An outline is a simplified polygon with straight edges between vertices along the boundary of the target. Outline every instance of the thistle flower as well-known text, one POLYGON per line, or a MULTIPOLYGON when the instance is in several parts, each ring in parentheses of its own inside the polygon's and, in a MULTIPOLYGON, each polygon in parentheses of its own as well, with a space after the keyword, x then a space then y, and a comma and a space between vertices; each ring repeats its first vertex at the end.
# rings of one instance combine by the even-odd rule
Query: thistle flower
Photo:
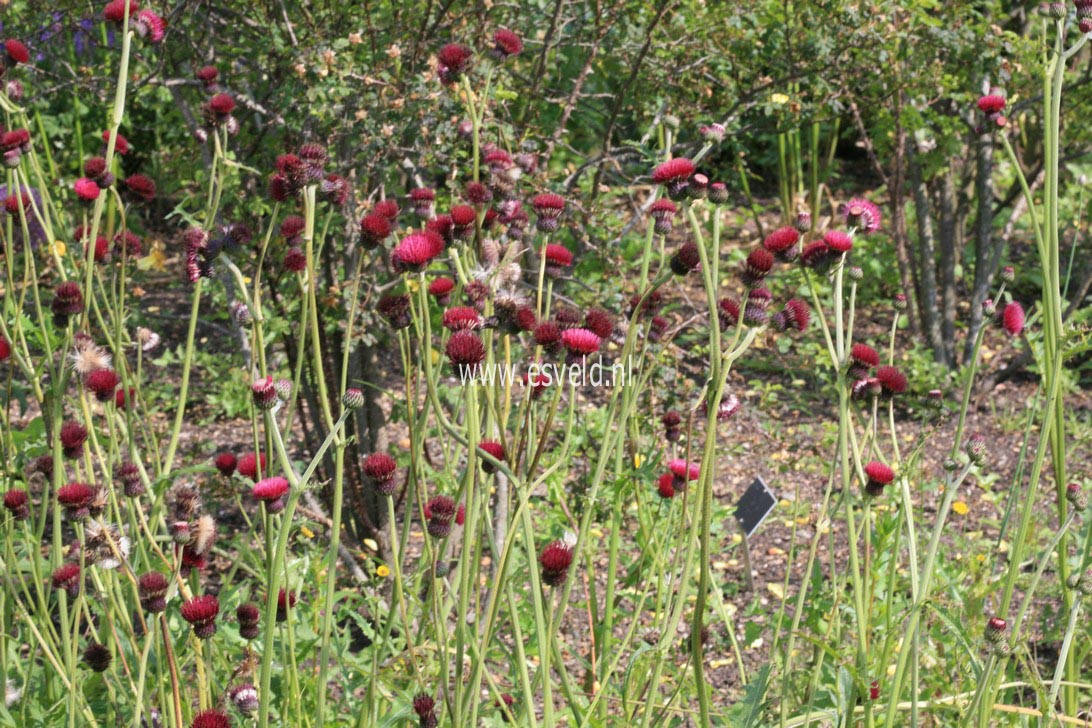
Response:
POLYGON ((413 272, 419 272, 428 266, 431 261, 442 253, 444 246, 443 241, 437 234, 427 232, 423 233, 413 233, 403 238, 395 248, 392 254, 392 262, 397 270, 407 270, 413 272))
POLYGON ((89 515, 97 494, 97 489, 85 483, 73 482, 59 488, 56 494, 58 502, 64 509, 67 516, 78 520, 85 518, 89 515))
POLYGON ((856 228, 857 232, 866 235, 879 230, 882 220, 882 215, 878 206, 864 198, 856 197, 849 200, 840 210, 848 226, 856 228))
POLYGON ((982 113, 991 114, 996 114, 1002 111, 1006 105, 1006 100, 1003 95, 991 93, 980 97, 977 102, 977 106, 982 113))
POLYGON ((849 252, 853 246, 853 240, 851 236, 844 232, 836 230, 831 230, 824 235, 823 240, 828 249, 838 254, 843 254, 849 252))
POLYGON ((767 276, 771 270, 774 262, 774 255, 762 246, 753 250, 748 256, 743 265, 742 278, 744 285, 751 287, 759 285, 767 276))
POLYGON ((499 60, 503 60, 520 54, 523 49, 523 43, 517 34, 510 30, 502 28, 495 31, 493 36, 494 46, 490 55, 499 60))
POLYGON ((83 651, 82 655, 84 663, 92 670, 100 673, 108 670, 112 660, 112 653, 108 647, 95 641, 91 641, 86 646, 83 651))
POLYGON ((477 213, 473 207, 466 205, 457 205, 452 207, 449 214, 452 225, 452 234, 454 239, 464 241, 469 239, 473 236, 477 218, 477 213))
POLYGON ((696 270, 700 267, 700 253, 696 245, 692 242, 688 242, 684 244, 674 253, 669 262, 672 272, 679 276, 684 276, 696 270))
POLYGON ((113 400, 115 391, 120 383, 120 378, 116 372, 111 369, 98 369, 91 372, 85 377, 84 382, 86 388, 92 392, 98 401, 103 402, 113 400))
POLYGON ((866 477, 865 492, 870 496, 875 497, 881 495, 884 488, 894 480, 895 474, 891 468, 881 462, 873 461, 864 466, 864 470, 866 477))
POLYGON ((461 379, 472 378, 485 357, 485 348, 480 338, 473 331, 459 330, 452 335, 445 348, 445 352, 449 360, 456 368, 461 379))
POLYGON ((872 368, 880 365, 880 354, 872 347, 862 343, 856 343, 851 347, 849 374, 850 378, 857 379, 865 377, 872 368))
POLYGON ((441 82, 446 85, 452 85, 458 82, 465 73, 469 71, 472 64, 473 54, 471 50, 465 46, 452 43, 444 46, 437 52, 438 73, 441 82))
POLYGON ((223 477, 229 477, 235 472, 238 462, 237 458, 233 453, 227 452, 222 452, 217 454, 214 460, 214 465, 223 477))
POLYGON ((437 302, 440 306, 446 306, 450 301, 451 294, 455 287, 455 283, 451 278, 445 277, 438 277, 430 282, 427 291, 437 302))
POLYGON ((768 316, 767 310, 772 299, 772 295, 768 289, 762 288, 754 288, 749 294, 746 300, 743 313, 743 319, 745 323, 754 326, 759 326, 766 323, 768 316))
POLYGON ((552 232, 557 230, 559 226, 559 219, 565 207, 565 200, 562 196, 552 193, 544 193, 533 197, 532 206, 537 217, 536 226, 541 232, 552 232))
POLYGON ((20 64, 29 62, 30 54, 25 44, 16 39, 9 39, 4 42, 5 59, 5 65, 12 68, 20 64))
POLYGON ((397 491, 397 485, 394 480, 397 467, 397 461, 387 453, 371 453, 363 459, 362 468, 365 476, 375 485, 378 492, 383 495, 394 495, 397 491))
POLYGON ((544 246, 541 253, 545 259, 545 273, 552 278, 557 278, 564 274, 566 269, 572 266, 574 258, 573 254, 566 248, 563 245, 551 243, 544 246))
POLYGON ((209 65, 199 68, 195 73, 195 78, 200 81, 205 85, 206 90, 213 90, 219 77, 219 70, 214 66, 209 65))
POLYGON ((568 362, 572 363, 598 351, 600 346, 600 337, 588 329, 580 328, 565 329, 561 334, 561 343, 568 353, 568 362))
POLYGON ((81 313, 83 308, 83 296, 79 285, 73 281, 67 281, 58 284, 54 291, 54 296, 51 306, 54 323, 59 329, 67 326, 70 317, 81 313))
POLYGON ((548 319, 537 324, 533 332, 533 337, 537 345, 541 347, 547 354, 554 355, 560 351, 561 347, 561 330, 556 322, 548 319))
POLYGON ((259 501, 267 504, 278 500, 286 494, 287 494, 290 488, 289 482, 284 478, 278 476, 264 479, 255 483, 252 487, 252 494, 255 499, 259 501))
POLYGON ((145 611, 155 614, 165 612, 167 604, 166 596, 170 586, 170 581, 163 573, 153 571, 141 575, 138 580, 138 595, 141 606, 145 611))
POLYGON ((696 170, 691 160, 681 157, 669 160, 656 167, 652 173, 652 181, 656 184, 665 186, 668 194, 673 199, 682 199, 686 194, 686 189, 689 180, 696 170))
POLYGON ((439 237, 441 248, 453 244, 455 240, 454 235, 454 224, 450 215, 446 214, 437 215, 426 221, 424 233, 428 234, 431 233, 439 237))
POLYGON ((677 442, 681 436, 681 427, 682 419, 680 414, 674 410, 670 410, 661 417, 661 422, 664 427, 664 431, 665 439, 669 442, 677 442))
POLYGON ((125 189, 139 200, 149 202, 155 198, 157 190, 155 183, 148 177, 142 174, 135 174, 126 178, 123 182, 125 189))
POLYGON ((824 240, 817 240, 806 245, 800 255, 801 262, 807 267, 820 271, 825 270, 831 263, 834 257, 832 251, 824 240))
POLYGON ((664 499, 669 499, 674 497, 676 493, 675 484, 675 479, 673 474, 669 472, 665 472, 657 479, 657 491, 659 496, 664 499))
MULTIPOLYGON (((116 132, 113 136, 115 140, 114 147, 115 153, 124 156, 130 151, 130 145, 127 139, 120 132, 116 132)), ((111 137, 111 132, 107 130, 103 132, 102 137, 104 145, 109 145, 111 137)))
POLYGON ((879 382, 882 388, 883 396, 888 397, 892 397, 905 392, 908 386, 908 381, 906 376, 900 370, 893 366, 881 366, 876 369, 875 377, 879 382))
POLYGON ((10 342, 2 335, 0 335, 0 363, 6 362, 10 357, 12 351, 10 342))
POLYGON ((763 248, 780 260, 786 262, 794 261, 799 253, 799 246, 800 234, 796 228, 787 226, 778 229, 767 235, 763 242, 763 248))
POLYGON ((476 309, 469 307, 452 307, 444 311, 442 322, 443 326, 451 331, 458 331, 465 330, 474 331, 483 328, 484 322, 483 318, 476 309))
POLYGON ((1025 315, 1024 310, 1020 303, 1014 301, 1007 304, 1001 313, 1000 322, 1003 328, 1009 335, 1014 337, 1019 335, 1023 331, 1025 324, 1025 315))
POLYGON ((253 480, 257 480, 259 476, 259 462, 261 474, 266 472, 266 456, 264 453, 258 454, 252 452, 244 455, 238 460, 237 467, 238 472, 241 476, 249 478, 253 480))
POLYGON ((654 221, 654 233, 661 235, 666 235, 671 232, 674 217, 677 213, 678 209, 674 202, 666 198, 662 198, 657 200, 650 206, 649 211, 654 221))
POLYGON ((774 326, 780 330, 794 329, 798 331, 805 331, 810 321, 810 309, 802 299, 790 299, 785 305, 783 311, 775 315, 772 319, 774 326))
POLYGON ((88 432, 86 428, 78 422, 72 421, 63 422, 60 432, 60 438, 64 457, 71 459, 79 458, 83 451, 83 446, 88 436, 88 432))
POLYGON ((111 0, 104 8, 104 19, 109 22, 113 22, 119 24, 123 23, 127 12, 130 19, 134 17, 138 11, 138 5, 137 0, 111 0))
POLYGON ((74 597, 79 593, 80 581, 80 567, 78 563, 69 562, 65 562, 55 569, 51 575, 51 584, 54 589, 66 591, 70 597, 74 597))
POLYGON ((601 339, 609 339, 614 331, 614 326, 610 314, 599 308, 592 308, 585 314, 584 323, 584 328, 590 330, 601 339))
POLYGON ((422 218, 432 218, 434 209, 435 193, 432 189, 426 188, 416 188, 409 191, 408 197, 416 215, 422 218))
POLYGON ((15 520, 26 520, 29 516, 29 497, 26 490, 16 488, 6 491, 3 498, 4 508, 9 511, 15 520))
POLYGON ((143 253, 143 242, 141 238, 127 229, 126 231, 117 233, 113 240, 113 245, 115 253, 121 257, 134 258, 139 258, 143 253))
POLYGON ((408 294, 390 294, 381 297, 377 304, 377 311, 381 317, 385 319, 393 330, 400 330, 409 327, 413 321, 410 311, 410 302, 408 294))
POLYGON ((419 693, 414 696, 412 703, 414 711, 418 717, 418 722, 419 728, 435 728, 438 723, 437 717, 435 715, 435 702, 433 698, 427 694, 423 693, 419 693))
POLYGON ((181 605, 181 617, 192 626, 195 635, 200 639, 206 639, 215 634, 216 630, 215 620, 219 612, 219 602, 216 596, 207 594, 193 597, 181 605))
POLYGON ((244 603, 237 608, 236 615, 239 627, 239 633, 241 637, 248 640, 257 638, 260 632, 260 611, 258 607, 251 603, 244 603))
POLYGON ((539 558, 542 582, 547 586, 554 587, 564 584, 573 558, 573 550, 566 542, 558 540, 550 543, 541 552, 539 558))
POLYGON ((213 709, 209 709, 198 713, 194 718, 191 728, 231 728, 232 724, 230 717, 225 713, 221 711, 213 709))
MULTIPOLYGON (((213 122, 220 122, 225 121, 232 113, 236 107, 236 103, 233 97, 226 93, 217 93, 208 100, 206 108, 211 112, 213 122)), ((285 167, 290 166, 287 161, 278 163, 281 173, 286 172, 285 167)))
POLYGON ((450 532, 451 524, 455 517, 458 509, 453 498, 445 495, 438 495, 429 500, 425 505, 424 514, 427 522, 426 527, 428 534, 436 538, 445 538, 450 532))
POLYGON ((290 609, 294 608, 297 602, 297 596, 295 592, 281 588, 278 593, 277 608, 275 618, 278 623, 286 621, 290 609))
POLYGON ((139 469, 136 464, 127 461, 118 465, 114 472, 114 481, 121 486, 120 490, 127 497, 133 498, 138 497, 145 492, 145 487, 139 469))
MULTIPOLYGON (((483 441, 478 444, 478 448, 502 463, 505 462, 506 453, 501 443, 494 441, 483 441)), ((495 465, 482 457, 482 470, 487 474, 495 473, 497 469, 495 465)))
POLYGON ((307 264, 306 255, 302 248, 294 245, 286 250, 283 262, 286 271, 298 273, 306 270, 307 264))
POLYGON ((675 486, 676 490, 685 490, 687 483, 699 479, 701 472, 699 463, 688 462, 683 459, 674 459, 668 462, 668 469, 674 477, 675 486))
POLYGON ((717 313, 719 322, 722 329, 727 329, 733 327, 738 323, 741 312, 741 307, 739 301, 731 297, 725 297, 718 302, 717 313))

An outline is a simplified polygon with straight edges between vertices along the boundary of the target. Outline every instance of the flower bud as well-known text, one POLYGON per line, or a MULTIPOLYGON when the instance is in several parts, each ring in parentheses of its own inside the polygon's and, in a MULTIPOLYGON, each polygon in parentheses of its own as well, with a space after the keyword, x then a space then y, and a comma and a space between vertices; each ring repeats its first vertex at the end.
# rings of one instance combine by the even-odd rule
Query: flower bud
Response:
POLYGON ((1002 618, 994 616, 988 620, 985 633, 985 638, 988 643, 993 644, 997 644, 1005 639, 1008 628, 1006 620, 1002 618))
POLYGON ((708 199, 712 204, 719 205, 726 204, 729 200, 729 193, 726 185, 722 182, 715 182, 709 185, 708 192, 708 199))
POLYGON ((691 176, 687 188, 687 194, 689 198, 694 200, 703 199, 707 196, 709 181, 707 176, 699 173, 691 176))
POLYGON ((248 307, 244 303, 237 301, 233 301, 229 306, 229 310, 232 318, 237 325, 245 327, 251 326, 253 322, 253 317, 248 307))
POLYGON ((176 521, 168 527, 169 534, 175 543, 181 545, 187 545, 192 539, 192 535, 189 522, 183 521, 176 521))
POLYGON ((666 114, 663 118, 663 124, 669 128, 675 130, 679 129, 680 122, 679 118, 672 114, 666 114))
POLYGON ((254 405, 258 410, 265 411, 271 410, 277 405, 278 396, 272 376, 268 376, 263 379, 254 382, 251 386, 254 405))
POLYGON ((1001 277, 1004 282, 1010 283, 1015 280, 1015 272, 1013 266, 1004 266, 1001 271, 1001 277))
POLYGON ((796 216, 793 225, 798 232, 805 233, 811 229, 812 223, 812 217, 810 212, 799 212, 796 216))
POLYGON ((974 433, 968 440, 966 446, 966 451, 972 463, 976 465, 982 465, 985 460, 987 452, 987 443, 985 437, 980 433, 974 433))
POLYGON ((1088 500, 1087 495, 1082 490, 1079 484, 1075 483, 1071 483, 1067 485, 1065 497, 1071 506, 1078 512, 1083 512, 1088 507, 1088 500))
POLYGON ((851 266, 846 269, 846 272, 849 278, 854 281, 859 281, 863 279, 863 271, 860 267, 856 266, 851 266))
POLYGON ((288 379, 278 379, 273 386, 278 398, 282 401, 286 402, 290 399, 293 387, 292 381, 288 379))
POLYGON ((1092 566, 1084 571, 1079 580, 1077 588, 1083 596, 1088 596, 1092 595, 1092 566))
POLYGON ((893 306, 896 311, 904 311, 907 307, 907 299, 905 295, 900 293, 895 296, 893 302, 893 306))
POLYGON ((350 388, 345 391, 342 398, 342 405, 347 409, 354 410, 363 407, 365 403, 365 397, 360 389, 350 388))
POLYGON ((948 472, 953 472, 958 469, 958 462, 952 458, 948 458, 944 460, 943 465, 944 470, 948 472))
POLYGON ((995 315, 996 311, 996 305, 993 299, 987 298, 982 302, 982 312, 985 317, 991 317, 995 315))

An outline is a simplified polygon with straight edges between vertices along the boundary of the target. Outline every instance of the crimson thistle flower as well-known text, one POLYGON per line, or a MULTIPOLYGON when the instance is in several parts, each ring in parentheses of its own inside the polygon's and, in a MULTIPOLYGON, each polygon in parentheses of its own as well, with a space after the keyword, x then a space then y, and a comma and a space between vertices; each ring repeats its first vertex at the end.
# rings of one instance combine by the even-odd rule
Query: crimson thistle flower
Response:
POLYGON ((774 261, 774 255, 762 246, 753 250, 748 256, 743 265, 742 278, 744 285, 752 287, 759 285, 771 271, 774 261))
POLYGON ((12 349, 9 341, 2 335, 0 335, 0 363, 6 362, 10 357, 12 349))
POLYGON ((430 282, 427 291, 435 299, 440 306, 446 306, 450 301, 451 294, 455 287, 455 283, 451 278, 445 277, 439 277, 430 282))
POLYGON ((391 496, 397 492, 397 486, 393 479, 397 468, 396 460, 387 453, 372 453, 363 459, 362 468, 365 475, 376 487, 379 494, 391 496))
POLYGON ((1025 313, 1021 304, 1014 301, 1007 304, 1002 311, 1000 317, 1000 322, 1003 328, 1009 335, 1014 337, 1019 335, 1023 331, 1025 324, 1025 313))
POLYGON ((561 344, 566 349, 568 356, 567 361, 571 364, 599 350, 601 341, 599 336, 587 329, 581 328, 568 328, 561 333, 561 344))
POLYGON ((674 253, 669 262, 672 272, 679 276, 684 276, 698 269, 700 265, 700 253, 695 243, 688 242, 684 244, 674 253))
POLYGON ((57 327, 62 328, 68 325, 70 318, 82 312, 83 304, 83 295, 79 285, 73 281, 68 281, 58 284, 54 291, 54 298, 51 304, 54 323, 57 327))
POLYGON ((882 214, 878 206, 864 198, 856 197, 849 200, 840 210, 847 225, 854 228, 864 236, 878 230, 882 222, 882 214))
POLYGON ((209 709, 198 713, 194 718, 191 728, 231 728, 232 724, 230 717, 225 713, 221 711, 213 709, 209 709))
POLYGON ((484 325, 484 321, 481 315, 476 309, 469 307, 453 307, 446 310, 443 315, 442 322, 444 327, 451 331, 456 331, 467 330, 472 331, 481 329, 484 325))
POLYGON ((78 520, 85 518, 89 515, 98 493, 96 488, 86 483, 74 482, 58 488, 56 495, 58 502, 64 509, 67 515, 78 520))
POLYGON ((260 469, 263 474, 266 470, 266 456, 264 453, 258 454, 252 452, 244 455, 239 459, 237 465, 238 473, 253 480, 257 480, 259 475, 259 461, 260 463, 260 469))
POLYGON ((238 623, 240 636, 248 640, 257 638, 260 631, 260 611, 258 607, 251 603, 244 603, 237 608, 236 612, 236 616, 238 623))
POLYGON ((800 233, 796 228, 788 226, 777 229, 768 235, 763 242, 763 248, 783 262, 791 262, 799 255, 799 247, 800 233))
POLYGON ((216 630, 215 620, 219 612, 219 602, 216 596, 208 594, 194 597, 184 603, 181 607, 181 617, 193 627, 194 635, 201 639, 206 639, 215 634, 216 630))
POLYGON ((16 488, 8 491, 4 494, 3 503, 5 509, 9 511, 15 520, 26 520, 29 516, 29 497, 27 491, 16 488))
POLYGON ((882 388, 883 397, 892 397, 905 392, 908 386, 908 381, 906 376, 894 366, 881 366, 876 369, 875 377, 879 382, 882 388))
POLYGON ((477 213, 474 208, 466 205, 457 205, 452 207, 449 214, 452 225, 452 235, 454 239, 464 241, 470 239, 473 235, 477 217, 477 213))
POLYGON ((107 402, 114 398, 115 391, 120 383, 120 378, 116 372, 111 369, 98 369, 89 373, 84 380, 85 387, 93 393, 98 401, 103 402, 107 402))
POLYGON ((557 354, 561 348, 561 330, 556 321, 546 320, 537 324, 533 332, 533 335, 536 345, 542 347, 543 351, 551 355, 557 354))
POLYGON ((131 20, 135 16, 138 11, 138 5, 137 0, 112 0, 104 6, 104 19, 108 21, 120 24, 123 23, 127 13, 131 20))
POLYGON ((125 179, 123 183, 127 191, 139 199, 146 202, 152 201, 155 197, 157 191, 155 183, 148 177, 142 174, 135 174, 125 179))
POLYGON ((235 472, 238 462, 237 458, 233 453, 227 452, 220 452, 214 460, 214 465, 222 476, 229 477, 235 472))
POLYGON ((25 44, 16 39, 9 39, 4 42, 5 61, 5 65, 12 68, 22 63, 27 63, 30 58, 30 54, 25 44))
POLYGON ((603 310, 598 308, 592 308, 585 314, 584 323, 584 327, 597 335, 601 339, 609 339, 614 331, 614 326, 610 314, 603 310))
POLYGON ((432 231, 422 233, 413 233, 403 238, 395 248, 392 254, 392 262, 397 270, 405 270, 413 272, 419 272, 428 266, 431 261, 442 253, 444 245, 441 237, 432 231))
POLYGON ((657 491, 659 496, 664 499, 669 499, 674 497, 676 493, 675 484, 675 478, 673 474, 669 472, 665 472, 658 478, 657 485, 657 491))
POLYGON ((672 229, 673 221, 678 209, 674 202, 666 198, 662 198, 657 200, 650 206, 649 210, 654 222, 653 226, 655 234, 666 235, 670 233, 672 229))
POLYGON ((677 490, 685 490, 688 482, 696 480, 700 477, 700 465, 697 463, 689 463, 683 459, 674 459, 668 462, 668 468, 674 479, 674 485, 677 490))
POLYGON ((255 483, 252 487, 252 494, 255 499, 263 503, 268 504, 278 500, 288 493, 290 486, 286 478, 278 477, 267 478, 255 483))
POLYGON ((895 474, 891 468, 881 462, 873 461, 864 466, 864 471, 867 479, 865 485, 865 491, 867 495, 874 497, 881 495, 884 488, 894 480, 895 474))
POLYGON ((510 30, 503 28, 496 30, 493 36, 494 46, 490 54, 495 58, 499 60, 503 60, 520 54, 523 49, 523 43, 517 34, 510 30))
POLYGON ((158 572, 149 572, 142 575, 138 580, 138 595, 142 608, 149 613, 163 613, 166 609, 166 595, 169 589, 170 581, 166 576, 158 572))
POLYGON ((82 654, 84 663, 92 670, 99 673, 104 672, 108 669, 112 660, 112 653, 108 647, 95 641, 90 641, 86 646, 82 654))
POLYGON ((290 609, 294 608, 297 602, 297 596, 295 592, 281 588, 279 591, 277 600, 276 621, 281 622, 286 621, 290 609))
POLYGON ((562 196, 552 193, 544 193, 533 197, 532 206, 537 216, 536 227, 543 232, 552 232, 557 230, 559 226, 559 219, 565 207, 565 200, 562 196))
POLYGON ((445 348, 449 361, 455 366, 461 378, 472 377, 485 357, 485 348, 480 338, 473 331, 461 330, 454 333, 449 340, 445 348))
POLYGON ((566 248, 563 245, 551 243, 544 246, 542 250, 542 254, 545 259, 545 273, 552 278, 557 278, 564 274, 565 270, 573 265, 574 255, 566 248))
MULTIPOLYGON (((504 448, 499 442, 493 441, 483 441, 477 446, 482 450, 497 460, 504 463, 506 454, 504 448)), ((494 464, 483 458, 482 461, 482 470, 487 474, 495 473, 497 469, 494 464)))
POLYGON ((669 160, 661 164, 654 169, 651 176, 654 183, 665 187, 670 198, 676 200, 685 198, 689 181, 695 170, 694 164, 687 158, 680 157, 669 160))
POLYGON ((829 250, 839 254, 843 254, 849 252, 853 246, 853 240, 851 236, 844 232, 836 230, 831 230, 824 235, 823 241, 829 250))
POLYGON ((88 432, 84 426, 77 422, 71 421, 62 424, 60 432, 60 438, 64 457, 71 459, 79 457, 82 453, 84 444, 88 436, 88 432))
POLYGON ((435 712, 435 702, 433 698, 427 694, 423 693, 419 693, 414 696, 412 703, 414 712, 417 714, 419 728, 436 728, 438 721, 435 712))
POLYGON ((794 329, 798 331, 805 331, 810 321, 810 309, 802 299, 790 299, 785 305, 784 310, 772 317, 773 325, 780 330, 794 329))
POLYGON ((79 593, 80 579, 80 568, 79 564, 71 562, 65 562, 55 569, 51 575, 51 584, 54 589, 66 591, 71 597, 75 597, 79 593))
POLYGON ((450 532, 452 522, 456 516, 458 509, 453 498, 445 495, 438 495, 429 500, 426 504, 424 510, 424 515, 427 522, 426 528, 428 533, 435 538, 446 538, 450 532))
POLYGON ((880 362, 880 354, 872 347, 862 343, 854 343, 851 349, 850 358, 850 366, 848 372, 851 379, 859 379, 865 377, 872 368, 878 366, 880 362))
POLYGON ((539 562, 541 569, 541 577, 544 584, 551 587, 559 586, 564 583, 573 559, 573 552, 571 547, 566 543, 560 540, 549 543, 540 553, 539 562))
POLYGON ((452 43, 442 47, 437 53, 438 74, 441 82, 445 85, 452 85, 458 82, 465 73, 469 71, 472 64, 473 54, 471 50, 465 46, 452 43))

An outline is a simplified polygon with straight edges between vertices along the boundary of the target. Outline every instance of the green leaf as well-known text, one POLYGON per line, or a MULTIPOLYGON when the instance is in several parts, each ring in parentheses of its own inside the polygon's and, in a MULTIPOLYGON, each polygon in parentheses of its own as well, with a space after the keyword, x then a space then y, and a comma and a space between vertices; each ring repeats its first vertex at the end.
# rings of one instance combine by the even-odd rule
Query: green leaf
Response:
POLYGON ((745 686, 743 699, 733 705, 729 712, 730 719, 729 724, 741 728, 755 728, 761 724, 762 712, 765 705, 764 699, 767 689, 771 670, 770 665, 766 664, 761 668, 750 682, 745 686))

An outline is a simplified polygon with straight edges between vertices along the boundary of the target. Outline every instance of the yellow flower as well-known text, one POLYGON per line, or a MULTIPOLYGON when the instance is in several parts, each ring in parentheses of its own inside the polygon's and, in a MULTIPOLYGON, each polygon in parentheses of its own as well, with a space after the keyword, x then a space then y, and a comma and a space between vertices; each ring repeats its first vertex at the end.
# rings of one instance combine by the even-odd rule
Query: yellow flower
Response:
POLYGON ((639 453, 634 455, 634 468, 640 468, 644 461, 644 457, 639 453))
POLYGON ((63 257, 66 253, 67 247, 65 243, 60 240, 56 240, 51 247, 51 252, 55 254, 59 257, 63 257))
POLYGON ((390 569, 385 565, 379 565, 376 570, 376 574, 381 578, 387 578, 390 574, 390 569))
POLYGON ((789 98, 786 94, 776 93, 771 95, 770 99, 771 103, 778 105, 783 105, 789 102, 789 98))
POLYGON ((301 526, 300 530, 302 535, 306 538, 310 539, 314 537, 314 532, 309 529, 309 528, 305 526, 301 526))
POLYGON ((961 501, 957 501, 952 504, 952 509, 956 514, 961 515, 966 515, 969 511, 969 506, 965 502, 961 501))

